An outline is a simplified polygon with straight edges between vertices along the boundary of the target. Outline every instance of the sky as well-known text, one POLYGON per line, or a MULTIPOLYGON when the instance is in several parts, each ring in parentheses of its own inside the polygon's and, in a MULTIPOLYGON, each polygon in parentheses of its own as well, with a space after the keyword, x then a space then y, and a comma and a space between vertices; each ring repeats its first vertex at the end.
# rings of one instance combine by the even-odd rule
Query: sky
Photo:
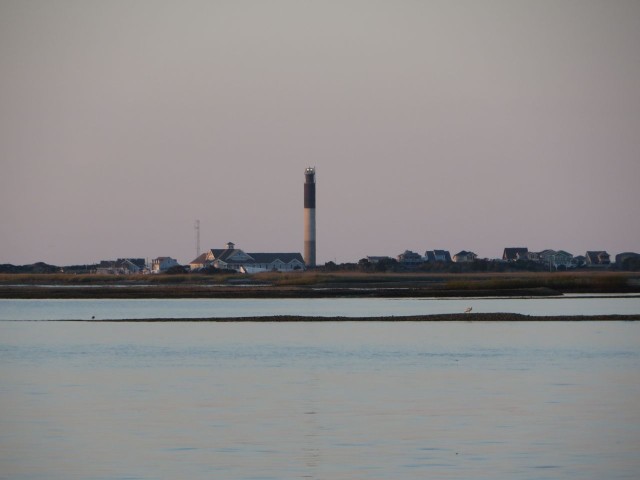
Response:
POLYGON ((317 167, 317 263, 355 261, 370 254, 395 256, 407 249, 422 253, 431 249, 472 250, 481 257, 500 257, 504 247, 527 247, 531 250, 563 249, 578 256, 588 250, 640 251, 640 3, 636 0, 513 0, 399 1, 358 0, 322 1, 0 0, 0 263, 26 264, 42 261, 58 265, 93 263, 107 258, 172 256, 184 264, 196 257, 195 219, 199 219, 201 251, 231 243, 248 252, 303 252, 303 169, 317 167))

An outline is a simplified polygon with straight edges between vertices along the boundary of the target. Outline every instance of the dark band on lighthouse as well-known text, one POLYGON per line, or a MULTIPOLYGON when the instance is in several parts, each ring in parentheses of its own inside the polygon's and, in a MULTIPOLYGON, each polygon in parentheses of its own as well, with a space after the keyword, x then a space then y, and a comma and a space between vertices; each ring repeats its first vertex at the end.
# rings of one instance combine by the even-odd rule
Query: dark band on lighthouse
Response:
POLYGON ((313 177, 310 182, 308 174, 306 176, 306 180, 304 186, 304 208, 315 208, 315 185, 313 177))

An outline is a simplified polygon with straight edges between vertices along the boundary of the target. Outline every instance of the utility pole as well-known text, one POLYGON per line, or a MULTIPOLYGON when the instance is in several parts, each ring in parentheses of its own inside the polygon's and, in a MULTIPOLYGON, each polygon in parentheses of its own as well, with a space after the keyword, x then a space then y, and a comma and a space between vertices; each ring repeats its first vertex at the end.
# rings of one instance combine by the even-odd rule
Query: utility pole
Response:
POLYGON ((200 256, 200 221, 196 218, 194 227, 196 235, 196 258, 200 256))

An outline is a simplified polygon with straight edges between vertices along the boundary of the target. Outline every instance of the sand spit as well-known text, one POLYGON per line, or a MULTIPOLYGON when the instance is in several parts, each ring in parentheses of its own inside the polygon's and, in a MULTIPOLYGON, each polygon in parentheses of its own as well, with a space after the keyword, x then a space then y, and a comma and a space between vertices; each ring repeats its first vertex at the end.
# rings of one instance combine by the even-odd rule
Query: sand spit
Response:
POLYGON ((227 323, 234 322, 238 323, 245 322, 277 323, 286 322, 461 322, 513 322, 534 321, 538 322, 579 321, 640 321, 640 314, 631 315, 557 316, 533 316, 514 313, 471 313, 467 314, 447 314, 404 316, 362 317, 346 317, 340 316, 332 317, 310 316, 274 316, 203 318, 160 318, 138 319, 64 320, 60 321, 81 322, 146 322, 150 323, 159 322, 212 322, 227 323))

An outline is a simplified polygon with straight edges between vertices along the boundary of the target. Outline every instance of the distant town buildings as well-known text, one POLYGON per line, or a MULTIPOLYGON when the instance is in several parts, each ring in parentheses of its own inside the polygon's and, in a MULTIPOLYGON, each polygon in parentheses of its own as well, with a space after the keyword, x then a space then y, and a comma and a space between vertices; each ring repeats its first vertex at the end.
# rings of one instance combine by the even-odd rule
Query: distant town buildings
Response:
POLYGON ((522 261, 526 260, 534 264, 538 264, 547 267, 551 270, 562 270, 586 266, 593 267, 601 267, 610 265, 610 255, 605 251, 587 251, 585 256, 574 256, 568 251, 547 249, 539 252, 530 252, 527 248, 519 247, 514 248, 504 248, 503 261, 512 262, 522 261))
POLYGON ((625 252, 623 253, 617 254, 615 257, 615 263, 619 265, 622 265, 630 260, 633 260, 640 261, 640 254, 632 252, 625 252))
POLYGON ((529 260, 546 265, 553 269, 572 268, 573 266, 573 255, 563 250, 556 251, 551 249, 547 249, 540 252, 529 252, 529 260))
POLYGON ((300 253, 247 253, 240 249, 237 249, 233 243, 228 242, 225 249, 211 249, 198 257, 188 264, 191 271, 195 271, 210 267, 232 270, 242 273, 255 273, 267 271, 300 271, 305 269, 305 263, 300 253))
POLYGON ((586 264, 589 266, 605 266, 610 264, 610 258, 609 254, 605 251, 587 251, 585 257, 586 255, 586 264))
POLYGON ((586 262, 586 257, 582 255, 579 255, 572 258, 572 267, 575 268, 579 268, 585 266, 586 262))
POLYGON ((423 257, 417 253, 409 250, 405 250, 405 251, 397 256, 397 260, 400 264, 406 268, 416 268, 421 265, 424 261, 423 257))
POLYGON ((464 251, 464 250, 459 252, 453 256, 453 262, 458 263, 467 263, 475 261, 477 259, 477 255, 474 253, 470 251, 464 251))
MULTIPOLYGON (((504 268, 528 269, 535 271, 547 270, 552 271, 588 267, 601 268, 611 265, 609 254, 605 251, 588 251, 585 256, 580 255, 575 256, 564 250, 547 249, 537 252, 531 251, 526 247, 505 247, 501 259, 478 259, 478 255, 471 251, 463 250, 457 253, 452 258, 448 250, 429 250, 422 256, 410 250, 406 250, 394 259, 386 256, 367 256, 358 263, 361 267, 376 266, 374 270, 380 270, 380 266, 383 262, 387 267, 409 270, 423 269, 429 271, 433 270, 453 272, 471 268, 480 271, 490 269, 494 271, 499 271, 504 268), (493 264, 493 268, 486 266, 493 264), (499 267, 500 263, 506 267, 499 267), (448 267, 447 264, 455 264, 448 267)), ((618 269, 640 269, 640 254, 632 252, 627 252, 616 256, 616 264, 618 269)))
POLYGON ((452 261, 449 251, 443 250, 434 250, 430 251, 425 251, 425 261, 430 262, 443 262, 448 263, 452 261))
POLYGON ((174 259, 170 257, 158 257, 152 260, 151 269, 151 273, 163 273, 170 269, 170 268, 179 266, 179 263, 174 259))
POLYGON ((114 274, 123 275, 145 273, 146 267, 145 259, 141 258, 121 258, 114 261, 107 260, 103 260, 96 266, 96 274, 114 274))
POLYGON ((528 248, 524 247, 510 247, 504 249, 503 253, 502 260, 510 262, 514 262, 518 260, 525 260, 529 259, 528 248))
POLYGON ((391 257, 387 256, 367 256, 366 258, 368 262, 372 264, 376 264, 380 262, 388 261, 392 260, 391 257))
MULTIPOLYGON (((575 256, 564 250, 547 249, 540 251, 531 251, 526 247, 508 247, 503 250, 502 259, 479 259, 477 253, 463 249, 451 257, 449 250, 426 250, 423 255, 410 250, 406 250, 394 257, 388 256, 367 256, 356 263, 343 265, 367 271, 437 271, 444 272, 521 270, 542 271, 555 271, 582 268, 604 269, 610 267, 620 270, 640 270, 640 253, 624 252, 615 256, 615 262, 611 262, 611 257, 608 252, 600 250, 588 251, 583 255, 575 256)), ((216 269, 248 274, 272 271, 285 272, 304 271, 306 267, 303 257, 300 253, 268 253, 262 252, 248 253, 236 247, 234 243, 228 242, 225 248, 208 250, 189 263, 187 271, 194 272, 216 269)), ((154 258, 149 265, 141 258, 119 258, 115 260, 103 260, 98 264, 90 267, 92 271, 99 274, 124 275, 150 273, 164 273, 180 266, 177 260, 168 256, 154 258)), ((334 262, 328 262, 327 268, 337 268, 334 262)), ((6 266, 5 271, 20 271, 10 266, 6 266)))
MULTIPOLYGON (((605 251, 587 251, 584 256, 575 256, 564 250, 529 251, 528 247, 505 247, 501 259, 478 259, 478 254, 463 249, 451 257, 449 250, 426 250, 423 255, 407 249, 394 258, 387 256, 370 256, 360 259, 357 264, 342 264, 349 268, 358 268, 365 271, 414 270, 453 272, 473 271, 538 270, 547 269, 551 271, 585 267, 602 268, 611 265, 610 255, 605 251)), ((299 253, 246 253, 229 241, 224 249, 211 249, 200 255, 200 222, 196 221, 196 258, 188 264, 189 271, 196 272, 208 269, 229 270, 242 273, 253 273, 269 271, 290 272, 316 268, 316 167, 309 167, 305 169, 304 196, 304 257, 299 253)), ((95 273, 104 274, 160 273, 166 272, 173 273, 180 271, 178 262, 169 256, 153 258, 150 268, 142 258, 121 258, 115 261, 102 261, 95 268, 95 273)), ((640 254, 625 252, 616 256, 616 268, 640 269, 640 254)), ((326 262, 325 269, 337 269, 335 262, 326 262)))

